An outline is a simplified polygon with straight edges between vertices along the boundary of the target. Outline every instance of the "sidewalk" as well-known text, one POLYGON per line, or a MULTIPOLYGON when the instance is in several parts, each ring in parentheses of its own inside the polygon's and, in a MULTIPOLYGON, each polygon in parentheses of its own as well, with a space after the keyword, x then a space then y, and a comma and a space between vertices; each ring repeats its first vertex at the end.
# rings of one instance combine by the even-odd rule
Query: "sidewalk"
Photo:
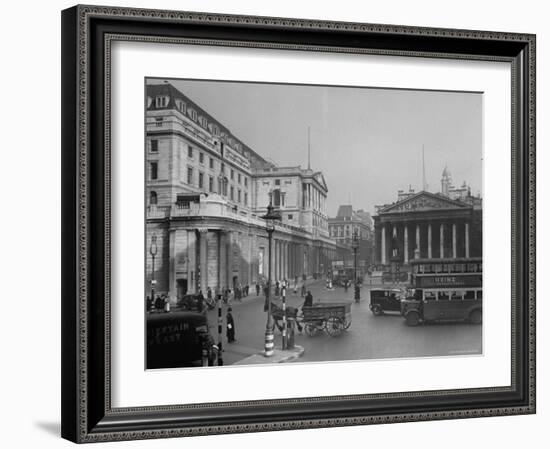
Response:
POLYGON ((262 353, 257 353, 243 359, 233 364, 235 365, 269 364, 278 363, 285 363, 290 362, 302 356, 304 352, 304 348, 300 346, 296 345, 293 349, 287 350, 275 349, 273 356, 267 357, 262 353))

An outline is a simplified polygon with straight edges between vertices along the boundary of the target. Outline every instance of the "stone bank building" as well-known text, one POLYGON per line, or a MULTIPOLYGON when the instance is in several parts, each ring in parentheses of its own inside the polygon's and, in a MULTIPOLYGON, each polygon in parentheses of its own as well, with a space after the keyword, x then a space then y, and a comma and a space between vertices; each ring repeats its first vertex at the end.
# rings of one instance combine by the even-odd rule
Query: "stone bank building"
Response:
POLYGON ((268 241, 265 221, 260 217, 266 213, 270 198, 282 217, 273 234, 272 259, 272 281, 313 275, 324 272, 346 247, 329 238, 326 204, 328 188, 321 172, 299 167, 280 167, 265 158, 238 138, 219 121, 170 83, 146 85, 146 294, 150 294, 151 280, 156 279, 155 293, 168 295, 173 302, 184 294, 239 285, 249 285, 268 280, 268 241), (156 238, 155 270, 153 274, 152 240, 156 238))
POLYGON ((441 192, 433 193, 426 191, 415 192, 411 190, 398 192, 397 202, 377 207, 377 213, 374 217, 376 264, 386 266, 393 262, 399 263, 403 270, 407 270, 409 262, 414 258, 431 259, 452 259, 482 257, 482 199, 471 195, 470 190, 465 182, 461 187, 453 187, 450 171, 446 167, 442 173, 441 192))

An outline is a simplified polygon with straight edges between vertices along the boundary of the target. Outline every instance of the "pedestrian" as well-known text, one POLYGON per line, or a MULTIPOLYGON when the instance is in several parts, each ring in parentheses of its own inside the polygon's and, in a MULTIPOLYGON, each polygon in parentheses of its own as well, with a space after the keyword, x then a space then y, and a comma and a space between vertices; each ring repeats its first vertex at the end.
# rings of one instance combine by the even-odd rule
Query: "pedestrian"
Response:
POLYGON ((227 311, 226 320, 226 332, 228 343, 232 343, 236 341, 235 338, 235 324, 234 319, 232 313, 232 308, 228 307, 227 311))
POLYGON ((279 281, 277 280, 275 284, 275 296, 279 296, 279 281))
POLYGON ((301 297, 304 297, 306 294, 306 287, 305 283, 303 283, 301 289, 301 297))
POLYGON ((150 296, 147 296, 146 303, 146 308, 147 312, 152 312, 153 302, 150 296))
POLYGON ((227 286, 224 290, 223 288, 223 300, 225 304, 227 304, 229 300, 229 290, 227 286))
POLYGON ((204 297, 202 291, 203 290, 199 290, 199 294, 197 296, 197 310, 200 314, 201 313, 203 312, 204 304, 204 297))
POLYGON ((305 297, 305 300, 302 307, 311 307, 313 304, 313 295, 312 297, 311 291, 307 291, 307 293, 305 297))
POLYGON ((257 281, 255 286, 256 288, 256 296, 260 296, 260 285, 257 281))
POLYGON ((164 306, 162 298, 158 295, 157 294, 155 301, 155 308, 157 312, 160 312, 163 308, 164 306))
POLYGON ((208 287, 207 290, 207 297, 210 301, 212 298, 212 291, 211 287, 208 287))
POLYGON ((165 295, 163 295, 163 304, 164 312, 166 313, 170 312, 170 302, 169 298, 165 295))
POLYGON ((248 283, 245 287, 245 296, 248 296, 249 294, 249 290, 250 286, 248 283))

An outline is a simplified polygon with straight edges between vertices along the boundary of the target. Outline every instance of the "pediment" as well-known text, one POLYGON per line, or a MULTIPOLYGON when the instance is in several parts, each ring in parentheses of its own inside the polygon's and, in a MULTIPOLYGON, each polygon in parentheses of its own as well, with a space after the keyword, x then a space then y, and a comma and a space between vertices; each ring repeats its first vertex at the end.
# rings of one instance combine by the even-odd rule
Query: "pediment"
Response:
POLYGON ((324 190, 328 190, 326 182, 324 177, 322 173, 321 172, 317 172, 314 176, 314 177, 324 189, 324 190))
POLYGON ((421 212, 427 211, 448 210, 462 210, 470 208, 470 205, 439 195, 433 194, 429 192, 419 192, 419 193, 405 199, 384 207, 379 210, 379 214, 394 213, 421 212))

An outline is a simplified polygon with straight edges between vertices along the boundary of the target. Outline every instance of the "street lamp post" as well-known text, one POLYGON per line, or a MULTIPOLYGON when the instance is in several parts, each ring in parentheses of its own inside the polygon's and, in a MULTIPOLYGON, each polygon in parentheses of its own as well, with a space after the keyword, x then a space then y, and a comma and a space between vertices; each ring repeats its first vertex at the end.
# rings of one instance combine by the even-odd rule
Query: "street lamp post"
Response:
POLYGON ((157 244, 156 242, 157 238, 156 234, 152 234, 151 239, 150 250, 149 248, 152 259, 152 264, 151 287, 151 299, 154 305, 155 297, 154 298, 155 291, 155 286, 156 282, 155 277, 155 257, 158 251, 157 244))
POLYGON ((264 355, 268 357, 272 356, 274 352, 274 327, 273 318, 271 312, 270 292, 271 288, 272 240, 272 236, 275 229, 275 221, 281 219, 280 214, 275 211, 272 202, 272 194, 270 191, 270 201, 267 207, 267 214, 261 217, 266 221, 266 227, 268 234, 268 283, 266 292, 267 312, 267 319, 265 335, 265 351, 264 355))
POLYGON ((358 242, 358 238, 357 229, 355 229, 353 233, 352 246, 354 254, 354 298, 356 302, 360 302, 360 293, 359 286, 357 280, 357 258, 358 242))

